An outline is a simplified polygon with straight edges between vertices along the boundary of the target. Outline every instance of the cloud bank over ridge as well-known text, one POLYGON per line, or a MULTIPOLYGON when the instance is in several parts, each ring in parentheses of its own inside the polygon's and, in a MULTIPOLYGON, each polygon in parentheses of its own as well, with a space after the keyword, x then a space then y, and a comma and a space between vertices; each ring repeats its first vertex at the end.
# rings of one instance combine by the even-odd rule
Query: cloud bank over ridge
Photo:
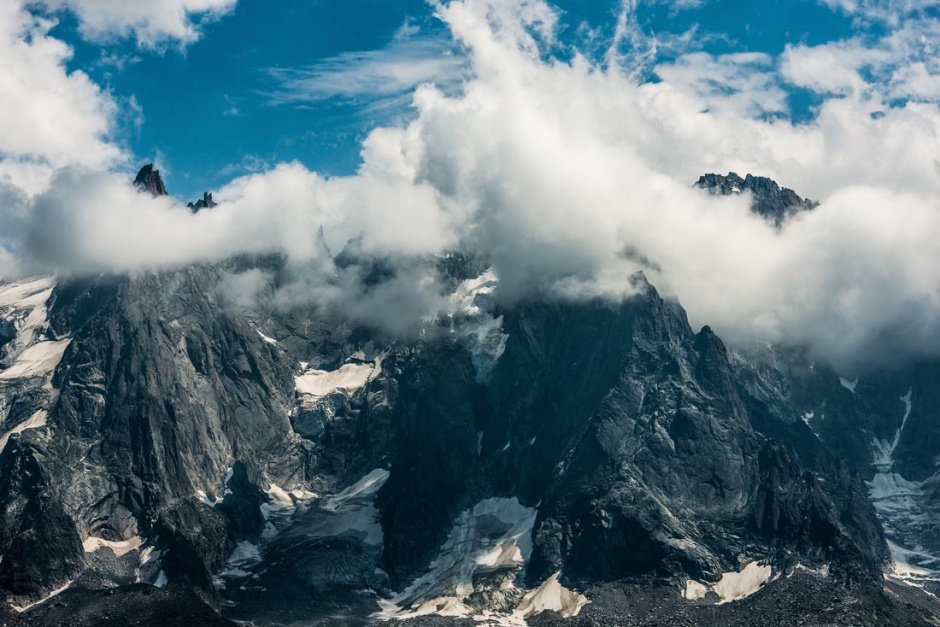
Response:
MULTIPOLYGON (((730 340, 770 340, 806 344, 819 355, 847 368, 865 360, 940 354, 940 166, 940 94, 922 35, 937 26, 926 17, 902 21, 877 41, 848 40, 814 47, 790 46, 781 56, 691 53, 652 68, 657 81, 638 81, 631 65, 594 60, 558 41, 556 9, 541 0, 452 0, 436 9, 469 59, 470 75, 457 95, 425 84, 414 93, 415 119, 405 126, 375 129, 362 146, 362 166, 355 176, 324 178, 298 164, 286 164, 233 181, 215 194, 219 207, 194 215, 168 198, 152 199, 135 192, 111 165, 119 153, 101 126, 92 126, 82 141, 112 149, 97 162, 55 161, 49 184, 21 196, 15 218, 2 217, 8 247, 20 261, 58 271, 128 271, 223 259, 239 252, 284 252, 301 277, 289 298, 333 303, 361 319, 370 309, 360 305, 371 292, 338 270, 317 239, 320 227, 333 252, 357 236, 364 254, 389 260, 400 270, 384 302, 412 304, 395 321, 433 313, 435 282, 417 261, 457 249, 488 257, 501 281, 497 297, 507 305, 525 298, 618 299, 631 294, 630 274, 641 268, 660 290, 678 297, 696 324, 709 324, 730 340), (823 203, 777 231, 749 211, 746 197, 713 198, 689 186, 702 172, 731 170, 769 176, 823 203), (787 117, 786 88, 810 89, 821 101, 809 122, 795 123, 787 117)), ((641 39, 626 3, 622 23, 641 39)), ((97 94, 98 111, 109 120, 107 94, 97 94)), ((60 61, 57 80, 82 82, 81 74, 65 74, 60 61)))

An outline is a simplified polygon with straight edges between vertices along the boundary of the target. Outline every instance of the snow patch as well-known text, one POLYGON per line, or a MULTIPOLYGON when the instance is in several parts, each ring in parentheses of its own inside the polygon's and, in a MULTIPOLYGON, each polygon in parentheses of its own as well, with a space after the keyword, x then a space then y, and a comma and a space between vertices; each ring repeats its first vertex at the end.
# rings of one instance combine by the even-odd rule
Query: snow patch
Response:
POLYGON ((899 399, 905 404, 905 412, 900 426, 891 442, 878 439, 873 440, 874 459, 873 464, 881 473, 890 472, 894 464, 894 453, 899 443, 902 434, 905 428, 912 409, 912 389, 899 399))
POLYGON ((348 393, 353 392, 363 387, 381 373, 381 360, 371 363, 348 363, 333 371, 309 369, 303 364, 304 372, 295 378, 295 389, 308 400, 316 401, 332 393, 348 393))
POLYGON ((214 507, 220 504, 223 500, 223 498, 218 498, 213 499, 209 497, 205 491, 201 490, 197 490, 196 493, 197 498, 202 502, 211 507, 214 507))
POLYGON ((888 546, 892 561, 890 569, 890 574, 909 583, 916 583, 921 580, 935 580, 937 575, 936 571, 917 564, 916 560, 922 563, 935 564, 940 560, 922 551, 906 549, 888 540, 888 546))
POLYGON ((768 565, 763 565, 758 562, 751 562, 739 572, 734 571, 723 573, 721 579, 713 584, 708 584, 691 580, 687 581, 683 594, 684 598, 691 600, 703 599, 711 591, 718 596, 717 604, 724 604, 745 598, 755 593, 768 582, 772 574, 772 568, 768 565))
POLYGON ((52 276, 43 278, 12 282, 0 285, 0 308, 11 307, 23 309, 44 305, 47 301, 55 284, 55 280, 52 276))
POLYGON ((818 437, 818 433, 814 427, 812 423, 816 416, 815 412, 805 412, 801 417, 802 421, 807 425, 814 434, 818 437))
POLYGON ((263 341, 269 344, 273 345, 277 345, 278 341, 266 335, 260 330, 256 329, 256 331, 263 341))
MULTIPOLYGON (((799 571, 811 574, 824 578, 828 578, 830 574, 830 564, 825 564, 816 569, 806 566, 801 563, 797 563, 793 571, 799 571)), ((787 576, 792 576, 792 572, 791 575, 787 576)))
POLYGON ((683 591, 683 597, 688 600, 696 600, 704 598, 710 588, 704 584, 694 580, 687 580, 685 588, 683 591))
POLYGON ((11 603, 11 608, 18 613, 22 613, 36 606, 40 605, 57 596, 68 589, 75 581, 71 580, 62 586, 52 591, 40 600, 22 606, 16 605, 11 603))
POLYGON ((18 379, 45 375, 53 372, 61 360, 64 353, 70 342, 70 338, 65 340, 41 342, 29 347, 19 355, 14 364, 0 373, 0 380, 18 379))
POLYGON ((160 570, 155 581, 154 581, 153 585, 158 588, 164 588, 168 582, 168 578, 164 570, 160 570))
POLYGON ((858 376, 856 376, 855 380, 851 381, 845 378, 840 377, 840 382, 843 387, 847 389, 854 394, 858 383, 858 376))
POLYGON ((488 383, 498 362, 505 350, 509 335, 502 332, 503 316, 494 317, 495 303, 492 297, 498 286, 498 279, 493 270, 489 269, 478 277, 462 281, 450 297, 444 314, 449 317, 455 334, 469 352, 477 375, 477 381, 482 384, 488 383))
POLYGON ((16 434, 21 433, 27 430, 45 427, 47 423, 48 414, 46 410, 38 410, 30 418, 16 426, 4 434, 0 439, 0 452, 4 449, 10 437, 16 434))
POLYGON ((111 549, 117 557, 122 557, 130 552, 140 548, 143 541, 139 536, 135 536, 127 540, 121 541, 109 541, 99 537, 89 536, 83 543, 83 548, 85 553, 94 553, 101 549, 106 547, 111 549))
POLYGON ((547 610, 555 611, 565 618, 570 618, 578 615, 583 607, 589 602, 587 598, 562 586, 558 580, 560 572, 551 576, 538 588, 525 595, 514 613, 518 617, 526 618, 547 610))

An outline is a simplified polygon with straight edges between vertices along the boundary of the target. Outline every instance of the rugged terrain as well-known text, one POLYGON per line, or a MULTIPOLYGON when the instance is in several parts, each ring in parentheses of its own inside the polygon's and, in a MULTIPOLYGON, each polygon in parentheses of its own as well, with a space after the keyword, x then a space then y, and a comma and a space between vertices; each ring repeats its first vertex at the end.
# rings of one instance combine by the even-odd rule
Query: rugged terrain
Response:
MULTIPOLYGON (((852 380, 810 360, 798 347, 727 347, 709 327, 693 330, 680 304, 660 294, 640 273, 631 278, 636 294, 620 302, 522 302, 505 308, 492 297, 499 281, 484 260, 455 255, 429 261, 448 285, 449 308, 414 336, 394 337, 310 306, 286 308, 240 302, 228 287, 247 273, 261 273, 272 290, 293 271, 278 254, 127 276, 36 277, 0 285, 0 502, 0 589, 5 598, 0 625, 357 625, 386 622, 419 625, 782 625, 928 625, 940 623, 940 608, 931 595, 940 543, 934 532, 935 457, 940 454, 937 364, 859 374, 852 380)), ((697 184, 714 193, 751 193, 754 209, 781 229, 792 215, 816 206, 765 178, 707 175, 697 184)), ((359 256, 353 242, 336 260, 379 286, 391 270, 359 256)), ((137 177, 143 193, 166 194, 158 172, 148 165, 137 177)), ((192 210, 221 211, 207 194, 192 210)))

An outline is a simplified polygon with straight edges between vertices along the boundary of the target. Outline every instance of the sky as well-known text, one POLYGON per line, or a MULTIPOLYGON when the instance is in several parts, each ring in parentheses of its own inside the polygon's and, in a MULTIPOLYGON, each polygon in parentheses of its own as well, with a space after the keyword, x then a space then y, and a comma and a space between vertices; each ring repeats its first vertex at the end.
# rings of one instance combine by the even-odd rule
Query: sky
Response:
MULTIPOLYGON (((447 30, 425 0, 240 0, 216 20, 193 14, 191 21, 198 24, 199 37, 184 46, 166 39, 155 48, 141 47, 140 36, 83 39, 77 15, 65 11, 55 14, 60 23, 49 32, 75 49, 68 68, 83 71, 118 98, 133 102, 122 139, 137 162, 157 161, 172 192, 187 200, 227 183, 231 178, 279 162, 296 160, 324 174, 349 174, 357 168, 361 143, 371 129, 411 116, 409 95, 418 82, 403 81, 393 94, 345 93, 335 85, 291 84, 290 77, 319 71, 322 77, 365 70, 370 57, 404 64, 409 60, 459 54, 448 40, 447 30)), ((711 53, 748 52, 782 53, 787 42, 819 43, 852 34, 850 17, 812 1, 762 2, 718 0, 681 9, 670 3, 638 4, 635 18, 651 33, 683 33, 694 27, 700 31, 696 47, 711 53)), ((583 43, 586 28, 610 32, 623 6, 612 0, 567 0, 554 4, 562 13, 565 42, 583 43)), ((459 58, 453 64, 414 75, 414 80, 447 80, 445 72, 460 70, 459 58)), ((794 94, 796 108, 801 109, 809 104, 794 94)), ((676 54, 664 49, 659 56, 666 59, 676 54)))
POLYGON ((940 0, 798 0, 778 2, 624 0, 589 2, 574 0, 350 0, 346 2, 261 0, 10 0, 0 6, 0 258, 2 274, 134 272, 221 260, 239 253, 283 252, 291 279, 272 292, 273 278, 259 271, 231 278, 242 302, 261 299, 279 306, 314 304, 399 334, 446 310, 448 301, 431 259, 457 251, 486 258, 500 282, 495 296, 505 307, 530 299, 618 301, 636 292, 630 275, 641 269, 662 293, 680 299, 695 325, 709 324, 730 341, 775 341, 801 345, 847 374, 871 364, 940 356, 940 69, 934 47, 940 33, 940 0), (689 186, 704 172, 764 174, 822 204, 778 229, 749 213, 746 197, 713 198, 689 186), (139 166, 151 160, 163 172, 171 197, 147 198, 129 184, 139 166), (183 203, 211 190, 220 206, 193 215, 183 203), (377 258, 393 270, 379 285, 362 279, 377 258), (354 241, 359 263, 338 267, 332 256, 354 241))

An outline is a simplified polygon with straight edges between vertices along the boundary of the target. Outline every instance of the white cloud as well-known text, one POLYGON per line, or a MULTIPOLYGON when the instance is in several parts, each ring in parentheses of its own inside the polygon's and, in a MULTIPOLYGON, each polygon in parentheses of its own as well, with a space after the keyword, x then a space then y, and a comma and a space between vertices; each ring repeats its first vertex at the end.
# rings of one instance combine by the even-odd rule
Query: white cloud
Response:
POLYGON ((896 26, 912 15, 921 13, 940 6, 940 1, 936 0, 820 0, 820 3, 834 10, 838 10, 850 15, 877 22, 882 22, 896 26))
POLYGON ((370 104, 372 108, 408 105, 414 88, 423 83, 433 83, 444 88, 458 84, 465 74, 466 59, 453 51, 446 40, 439 37, 412 37, 417 33, 407 23, 388 46, 379 50, 343 53, 302 68, 275 68, 268 71, 277 84, 277 88, 267 95, 270 102, 277 104, 301 104, 335 99, 370 104))
POLYGON ((134 36, 142 47, 151 48, 169 44, 190 44, 200 37, 200 25, 206 21, 216 19, 233 9, 238 0, 39 0, 36 4, 55 10, 65 9, 74 12, 80 22, 80 29, 84 37, 94 41, 105 41, 118 37, 134 36))
POLYGON ((704 53, 694 53, 681 56, 675 63, 656 65, 655 74, 677 89, 685 91, 700 99, 712 110, 720 108, 737 115, 752 117, 770 113, 783 113, 786 109, 786 94, 780 85, 773 67, 773 58, 764 53, 738 53, 715 56, 704 53))
MULTIPOLYGON (((238 252, 284 251, 297 280, 278 295, 281 302, 329 302, 359 321, 388 322, 395 331, 439 305, 433 275, 421 260, 447 250, 461 249, 489 256, 501 281, 498 296, 506 304, 522 298, 620 298, 630 293, 629 274, 643 266, 655 285, 679 297, 696 324, 709 324, 731 339, 761 338, 803 343, 838 363, 940 351, 940 213, 936 209, 940 178, 940 111, 930 96, 931 65, 898 75, 891 62, 914 48, 911 37, 892 33, 869 51, 857 40, 821 47, 791 47, 779 60, 757 55, 688 56, 658 68, 659 82, 639 83, 617 66, 600 66, 577 54, 569 63, 552 57, 557 19, 548 5, 536 0, 454 0, 437 10, 466 51, 473 74, 460 91, 446 92, 424 84, 414 94, 415 118, 406 127, 375 129, 363 146, 363 165, 355 176, 326 179, 292 163, 238 179, 215 194, 220 207, 193 215, 167 198, 153 199, 134 192, 120 176, 65 170, 32 205, 25 244, 30 259, 59 269, 118 270, 217 260, 238 252), (746 197, 714 198, 689 187, 701 173, 732 170, 767 175, 823 203, 778 231, 749 213, 746 197), (382 259, 394 269, 391 281, 365 287, 357 268, 336 268, 317 236, 321 226, 331 251, 358 236, 363 254, 382 259), (781 116, 787 106, 779 86, 788 81, 819 90, 823 99, 812 120, 797 125, 781 116), (921 100, 894 102, 893 97, 917 86, 921 100)), ((381 72, 341 64, 336 94, 389 93, 373 82, 381 72)), ((414 83, 409 73, 394 89, 414 83)), ((255 275, 247 291, 261 289, 255 275)))
POLYGON ((34 17, 15 2, 4 2, 0 7, 0 104, 0 171, 0 179, 14 180, 33 191, 41 188, 52 169, 67 166, 103 168, 120 159, 122 153, 110 140, 112 121, 117 109, 114 101, 81 71, 69 72, 65 66, 71 55, 70 47, 47 34, 53 23, 34 17))

